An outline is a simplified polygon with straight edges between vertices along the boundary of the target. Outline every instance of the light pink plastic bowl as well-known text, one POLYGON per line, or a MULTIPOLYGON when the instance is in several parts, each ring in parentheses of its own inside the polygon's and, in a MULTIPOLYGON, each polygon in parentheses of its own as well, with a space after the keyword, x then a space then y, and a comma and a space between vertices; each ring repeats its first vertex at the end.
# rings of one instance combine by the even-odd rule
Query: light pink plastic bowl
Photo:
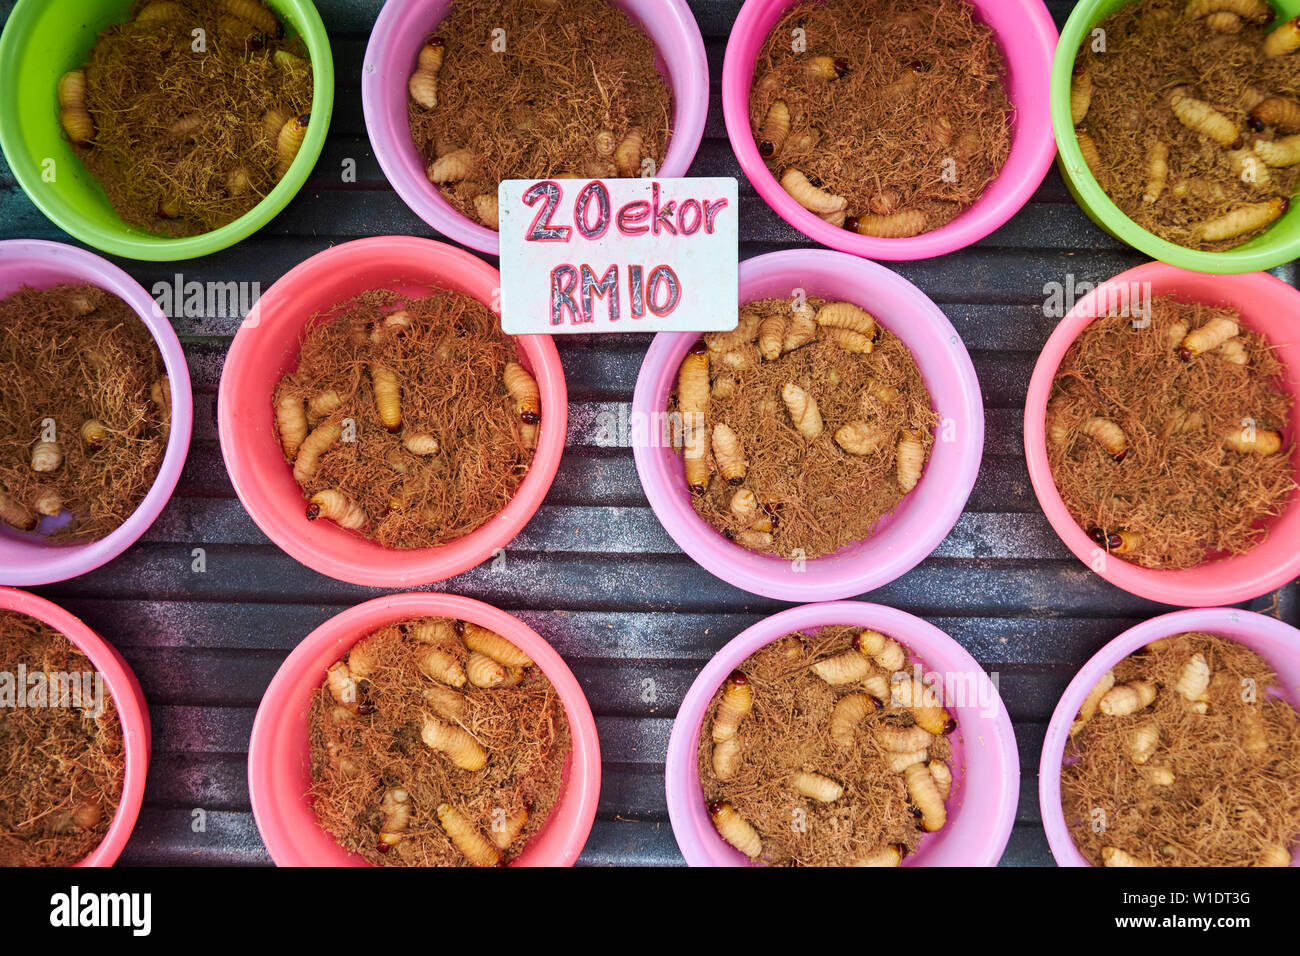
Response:
POLYGON ((887 584, 916 566, 935 549, 956 523, 973 486, 983 453, 984 417, 978 379, 963 342, 940 309, 915 286, 883 266, 837 252, 822 250, 789 250, 756 257, 740 263, 739 296, 741 304, 768 297, 788 298, 800 287, 811 297, 854 301, 869 311, 912 352, 941 420, 951 420, 952 441, 938 440, 919 484, 879 525, 873 536, 800 566, 778 556, 757 554, 730 542, 695 513, 679 456, 673 448, 649 442, 658 432, 649 426, 666 410, 681 361, 699 336, 694 333, 659 333, 651 344, 640 370, 633 401, 635 461, 645 493, 661 523, 681 548, 707 570, 731 584, 760 595, 791 601, 832 600, 861 594, 887 584))
MULTIPOLYGON (((1279 686, 1266 691, 1284 699, 1294 708, 1300 709, 1300 631, 1269 616, 1230 608, 1210 608, 1179 611, 1151 619, 1128 630, 1103 647, 1076 675, 1057 705, 1046 732, 1039 770, 1039 798, 1043 822, 1052 854, 1059 865, 1077 867, 1092 866, 1075 845, 1065 820, 1061 803, 1060 774, 1070 728, 1084 699, 1105 673, 1135 651, 1156 640, 1191 631, 1204 631, 1234 640, 1261 655, 1278 674, 1279 686)), ((1292 867, 1300 866, 1300 857, 1292 860, 1292 867)))
MULTIPOLYGON (((1171 295, 1183 301, 1195 301, 1237 309, 1245 325, 1265 336, 1286 368, 1282 387, 1297 399, 1287 437, 1293 440, 1300 411, 1300 327, 1294 318, 1300 311, 1300 291, 1265 273, 1217 275, 1189 271, 1153 261, 1115 276, 1079 301, 1058 325, 1043 349, 1032 376, 1026 400, 1024 440, 1029 473, 1036 495, 1049 521, 1068 548, 1091 569, 1100 551, 1064 506, 1048 463, 1045 432, 1046 405, 1054 378, 1068 348, 1096 314, 1106 315, 1106 301, 1119 301, 1116 288, 1141 289, 1149 282, 1152 299, 1171 295)), ((1282 515, 1272 520, 1266 540, 1246 554, 1215 559, 1193 568, 1178 570, 1149 569, 1109 555, 1098 573, 1109 582, 1135 595, 1172 605, 1201 607, 1233 604, 1249 600, 1279 588, 1300 574, 1300 496, 1293 495, 1282 515)), ((1300 451, 1291 452, 1300 473, 1300 451)))
POLYGON ((243 323, 227 355, 218 398, 219 437, 228 472, 239 498, 262 531, 291 556, 319 572, 350 583, 389 588, 417 586, 443 580, 476 565, 513 539, 535 513, 555 476, 564 446, 568 406, 564 376, 556 348, 548 336, 515 336, 520 361, 537 379, 543 405, 539 442, 531 468, 513 498, 497 516, 469 534, 437 547, 407 550, 389 549, 325 521, 307 521, 303 495, 279 446, 272 413, 272 393, 282 377, 296 366, 302 335, 310 319, 369 289, 388 288, 407 295, 426 295, 434 286, 467 294, 490 306, 499 297, 499 272, 468 252, 423 238, 390 236, 362 239, 337 245, 305 260, 268 288, 243 323))
POLYGON ((787 634, 841 624, 876 629, 900 641, 925 671, 942 675, 945 703, 959 724, 952 736, 954 787, 948 806, 948 821, 940 831, 923 837, 917 851, 905 860, 903 866, 996 866, 1012 831, 1019 797, 1019 758, 1011 721, 993 684, 977 662, 947 634, 922 619, 886 606, 856 602, 837 602, 792 608, 758 622, 727 643, 702 670, 683 699, 672 729, 666 760, 667 804, 675 838, 689 866, 742 866, 750 861, 720 838, 709 817, 698 773, 697 748, 703 721, 713 694, 731 672, 758 649, 787 634))
POLYGON ((95 285, 120 297, 140 318, 154 339, 170 381, 173 408, 170 433, 163 461, 155 480, 137 509, 116 529, 101 539, 80 544, 57 544, 0 525, 0 584, 35 585, 65 580, 93 570, 118 556, 135 542, 162 512, 177 484, 189 446, 193 412, 189 372, 181 346, 170 323, 147 292, 121 269, 93 253, 57 242, 30 240, 0 241, 0 299, 26 285, 41 289, 62 283, 95 285))
POLYGON ((58 631, 83 652, 100 674, 117 710, 123 732, 125 765, 123 786, 117 810, 100 844, 75 865, 89 867, 112 867, 129 840, 142 805, 151 748, 151 727, 145 698, 136 677, 117 650, 76 617, 48 600, 20 590, 0 586, 0 609, 17 612, 43 622, 58 631))
MULTIPOLYGON (((445 17, 453 0, 388 0, 374 25, 366 51, 362 77, 362 103, 368 134, 378 162, 397 193, 420 218, 447 237, 493 256, 499 253, 499 234, 460 214, 425 177, 425 161, 413 145, 408 122, 408 80, 416 62, 419 49, 445 17)), ((698 26, 685 0, 611 0, 645 30, 656 46, 658 67, 673 93, 673 115, 668 149, 656 175, 665 178, 685 177, 702 139, 708 109, 709 79, 706 54, 698 26)), ((590 43, 601 43, 600 37, 591 37, 590 43)))
POLYGON ((589 835, 597 808, 602 773, 596 724, 580 685, 558 654, 536 632, 516 618, 489 605, 463 597, 432 593, 407 593, 376 598, 333 617, 306 637, 282 664, 265 693, 254 722, 249 751, 249 783, 252 808, 261 836, 274 861, 281 866, 366 866, 366 860, 341 848, 319 825, 307 794, 311 784, 307 713, 311 694, 323 684, 327 667, 344 656, 359 639, 388 624, 425 616, 443 616, 468 621, 493 630, 527 653, 551 682, 563 702, 572 738, 572 750, 565 764, 562 791, 543 828, 511 865, 530 866, 569 866, 577 859, 589 835))
POLYGON ((1012 150, 1002 170, 977 202, 945 226, 915 237, 899 239, 869 238, 829 224, 805 209, 787 194, 760 157, 749 122, 749 98, 757 56, 771 29, 798 0, 747 0, 733 27, 725 55, 722 83, 723 112, 728 135, 741 167, 761 197, 789 224, 819 244, 868 258, 887 260, 916 260, 947 254, 972 244, 998 229, 1022 208, 1041 183, 1056 153, 1050 114, 1049 79, 1058 35, 1051 17, 1041 0, 970 0, 978 18, 995 32, 1007 64, 1007 93, 1015 111, 1012 121, 1012 150))

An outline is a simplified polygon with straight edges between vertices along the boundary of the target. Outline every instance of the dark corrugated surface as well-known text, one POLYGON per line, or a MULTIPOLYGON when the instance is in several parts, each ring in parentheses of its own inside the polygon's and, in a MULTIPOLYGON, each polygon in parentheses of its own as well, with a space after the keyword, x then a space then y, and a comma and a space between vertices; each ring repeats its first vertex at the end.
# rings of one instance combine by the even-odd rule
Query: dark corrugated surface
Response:
MULTIPOLYGON (((151 707, 155 746, 145 807, 123 863, 268 863, 249 810, 245 765, 248 735, 259 698, 285 654, 308 632, 333 614, 378 592, 335 582, 299 566, 261 536, 233 495, 216 442, 215 392, 235 320, 206 316, 175 321, 191 363, 196 395, 194 443, 176 497, 142 541, 110 565, 75 581, 38 590, 77 613, 121 649, 140 678, 151 707), (207 549, 207 573, 191 573, 191 548, 207 549), (190 832, 193 808, 207 810, 207 833, 190 832)), ((1004 864, 1050 864, 1035 797, 1037 760, 1045 724, 1060 692, 1083 661, 1122 629, 1166 609, 1119 591, 1088 572, 1061 545, 1035 503, 1024 462, 1020 426, 1023 397, 1037 352, 1055 323, 1041 314, 1045 282, 1101 280, 1143 260, 1090 224, 1053 170, 1030 203, 1011 223, 971 249, 942 259, 893 266, 942 305, 970 347, 985 393, 989 428, 984 464, 966 513, 935 555, 906 576, 868 597, 927 617, 967 647, 987 670, 997 671, 1022 754, 1022 800, 1004 864)), ((630 450, 599 447, 596 416, 629 400, 648 336, 559 339, 572 400, 569 445, 548 502, 508 550, 504 569, 482 566, 438 586, 516 611, 558 648, 582 682, 598 720, 604 759, 604 783, 598 819, 581 861, 590 864, 680 864, 666 816, 661 766, 676 704, 707 657, 744 627, 784 606, 728 587, 693 565, 663 532, 640 490, 630 450), (659 687, 657 703, 642 702, 642 681, 651 676, 659 687)), ((333 41, 339 88, 332 128, 315 175, 285 212, 255 236, 218 255, 178 264, 119 263, 148 288, 180 271, 187 280, 260 281, 263 289, 304 257, 362 234, 432 234, 389 189, 368 146, 359 97, 360 60, 379 0, 325 0, 318 4, 333 41), (340 183, 343 159, 356 159, 359 183, 340 183)), ((723 129, 718 89, 726 37, 740 4, 737 0, 692 0, 709 53, 714 92, 705 139, 692 174, 740 176, 723 129)), ((742 258, 808 243, 769 211, 742 179, 742 258)), ((18 190, 7 167, 0 167, 0 236, 66 240, 18 190)), ((1300 620, 1298 588, 1294 585, 1249 606, 1300 620)), ((1055 0, 1048 4, 1060 26, 1072 4, 1055 0)), ((1277 274, 1295 280, 1289 265, 1277 274)))

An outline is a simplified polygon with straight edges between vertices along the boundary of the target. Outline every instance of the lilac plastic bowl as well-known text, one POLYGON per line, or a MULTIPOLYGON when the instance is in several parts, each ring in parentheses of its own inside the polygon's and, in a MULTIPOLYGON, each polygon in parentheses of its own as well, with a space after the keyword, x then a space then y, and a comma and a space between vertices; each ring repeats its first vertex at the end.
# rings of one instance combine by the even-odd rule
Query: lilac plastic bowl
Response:
POLYGON ((903 866, 993 866, 998 862, 1011 834, 1019 797, 1019 757, 1011 721, 990 679, 971 655, 944 632, 920 618, 892 608, 860 602, 838 602, 797 607, 771 616, 748 628, 723 647, 702 670, 686 694, 673 725, 666 758, 667 803, 674 836, 689 866, 742 866, 750 862, 721 839, 709 819, 698 773, 697 750, 700 731, 711 699, 728 674, 761 647, 789 633, 839 625, 877 629, 901 642, 926 673, 942 674, 945 704, 959 724, 952 736, 954 785, 948 805, 948 822, 940 831, 925 836, 903 866))
MULTIPOLYGON (((363 110, 369 138, 380 165, 396 192, 419 217, 443 235, 472 248, 495 255, 499 253, 499 234, 467 218, 446 201, 424 174, 426 163, 413 144, 408 124, 407 83, 423 43, 447 14, 453 0, 387 0, 374 25, 365 54, 362 81, 363 110)), ((665 178, 685 177, 699 147, 708 110, 709 88, 708 65, 703 40, 686 0, 611 0, 614 6, 626 10, 656 44, 659 70, 673 91, 673 115, 667 151, 656 175, 665 178)))
MULTIPOLYGON (((1045 736, 1039 770, 1039 795, 1042 818, 1051 851, 1058 865, 1078 867, 1092 865, 1076 847, 1065 820, 1061 803, 1060 774, 1069 729, 1087 695, 1105 673, 1139 648, 1159 639, 1191 631, 1209 632, 1236 641, 1261 655, 1278 674, 1280 686, 1268 689, 1300 710, 1300 630, 1272 617, 1233 608, 1188 609, 1157 617, 1131 628, 1103 647, 1079 672, 1067 688, 1053 714, 1045 736)), ((1292 860, 1292 867, 1300 867, 1300 856, 1292 860)))
POLYGON ((723 114, 728 135, 741 167, 761 197, 789 224, 820 244, 868 258, 888 260, 915 260, 947 254, 980 240, 1000 227, 1020 210, 1041 183, 1057 152, 1051 122, 1049 82, 1058 33, 1042 0, 970 0, 978 19, 994 30, 1007 64, 1007 96, 1014 108, 1011 152, 1002 170, 977 202, 945 226, 915 237, 899 239, 869 238, 829 224, 805 209, 787 194, 760 157, 749 122, 749 97, 758 53, 775 23, 800 0, 747 0, 733 27, 725 54, 722 82, 723 114))
POLYGON ((653 340, 640 369, 633 402, 635 460, 644 491, 659 520, 678 545, 705 569, 733 585, 764 596, 792 601, 833 600, 864 593, 893 581, 926 558, 956 524, 975 481, 983 450, 984 418, 978 379, 962 340, 939 308, 915 286, 883 266, 842 253, 823 250, 790 250, 756 257, 740 263, 739 290, 741 304, 767 297, 787 298, 799 287, 811 297, 854 301, 878 318, 883 326, 900 338, 914 356, 941 421, 951 420, 951 441, 938 440, 919 484, 879 525, 873 536, 800 566, 778 556, 756 554, 729 541, 694 512, 678 452, 648 440, 656 431, 643 425, 657 420, 667 407, 680 362, 699 336, 694 333, 661 333, 653 340))
POLYGON ((92 570, 112 560, 133 544, 158 517, 172 494, 183 467, 191 435, 193 409, 189 373, 182 349, 170 322, 143 288, 121 269, 97 255, 66 244, 32 240, 0 241, 0 299, 26 284, 39 289, 61 283, 88 283, 117 295, 131 307, 148 328, 160 352, 170 384, 173 405, 169 438, 159 473, 138 508, 115 530, 99 540, 77 544, 48 544, 38 536, 0 527, 0 585, 36 585, 65 580, 92 570))

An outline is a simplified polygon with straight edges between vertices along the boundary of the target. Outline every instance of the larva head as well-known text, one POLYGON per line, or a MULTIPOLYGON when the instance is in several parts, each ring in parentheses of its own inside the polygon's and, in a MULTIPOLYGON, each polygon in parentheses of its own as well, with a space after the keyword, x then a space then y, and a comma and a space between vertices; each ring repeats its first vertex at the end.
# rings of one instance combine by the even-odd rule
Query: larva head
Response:
POLYGON ((751 710, 753 701, 751 688, 747 676, 737 670, 732 672, 725 682, 722 700, 723 705, 732 713, 743 716, 751 710))
POLYGON ((1092 540, 1099 545, 1109 550, 1118 545, 1118 535, 1110 533, 1099 527, 1095 527, 1090 530, 1089 535, 1092 540))
POLYGON ((832 61, 831 67, 835 79, 843 78, 849 71, 847 62, 841 58, 837 58, 832 61))
POLYGON ((776 144, 769 140, 764 139, 759 141, 758 148, 761 156, 765 159, 769 159, 776 154, 776 144))
POLYGON ((930 64, 922 60, 918 59, 911 62, 911 68, 914 73, 920 74, 928 72, 931 68, 930 64))
POLYGON ((313 501, 308 503, 305 510, 305 517, 310 521, 314 521, 319 518, 321 509, 319 503, 313 501))
POLYGON ((702 338, 693 344, 689 350, 689 354, 696 355, 702 355, 707 353, 707 345, 702 338))
POLYGON ((724 800, 718 800, 707 805, 708 812, 710 816, 715 822, 720 818, 730 814, 734 811, 730 803, 724 800))
POLYGON ((91 419, 83 423, 80 432, 83 441, 90 452, 99 451, 107 441, 107 431, 100 421, 91 419))

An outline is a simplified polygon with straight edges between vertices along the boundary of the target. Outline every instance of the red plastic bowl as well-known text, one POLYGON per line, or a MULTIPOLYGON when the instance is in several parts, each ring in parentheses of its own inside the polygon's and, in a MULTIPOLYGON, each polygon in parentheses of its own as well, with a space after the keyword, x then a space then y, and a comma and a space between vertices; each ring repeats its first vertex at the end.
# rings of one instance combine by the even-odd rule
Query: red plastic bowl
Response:
POLYGON ((248 767, 251 805, 260 833, 274 861, 280 865, 368 866, 364 859, 343 849, 318 823, 307 794, 311 782, 307 713, 310 695, 324 682, 327 666, 339 659, 361 638, 386 625, 418 617, 439 616, 464 620, 493 630, 524 651, 551 681, 564 705, 573 745, 565 766, 561 793, 544 826, 511 865, 528 866, 569 866, 578 858, 590 832, 599 798, 601 767, 597 730, 588 703, 575 677, 552 647, 525 623, 495 607, 464 597, 432 593, 408 593, 377 598, 340 613, 312 632, 285 660, 264 695, 253 726, 248 767))
POLYGON ((515 336, 520 362, 535 376, 541 393, 542 419, 538 445, 530 470, 513 498, 499 514, 468 535, 434 548, 393 550, 324 521, 308 522, 301 490, 284 458, 275 432, 272 396, 282 377, 296 366, 301 339, 309 320, 364 291, 385 287, 407 295, 424 295, 436 287, 471 295, 499 313, 500 276, 497 270, 465 251, 423 238, 388 236, 350 241, 321 252, 292 269, 266 291, 244 321, 230 349, 222 375, 218 403, 219 437, 228 472, 240 500, 261 530, 292 557, 323 574, 356 584, 393 588, 419 586, 446 579, 476 565, 510 542, 531 518, 549 490, 563 451, 567 421, 567 397, 563 370, 553 342, 546 336, 515 336))
POLYGON ((125 766, 123 788, 116 812, 100 844, 75 866, 106 867, 114 864, 130 837, 142 804, 151 748, 151 728, 146 702, 136 677, 117 650, 76 617, 48 600, 17 589, 0 587, 0 609, 18 612, 43 622, 61 633, 83 653, 100 674, 114 702, 123 730, 125 766))
MULTIPOLYGON (((1264 335, 1285 367, 1282 387, 1295 398, 1289 437, 1294 438, 1300 414, 1300 328, 1295 317, 1300 311, 1300 291, 1267 274, 1212 275, 1152 262, 1121 273, 1081 299, 1059 324, 1044 347, 1033 372, 1026 401, 1024 438, 1029 474, 1037 497, 1050 523, 1072 553, 1109 582, 1135 595, 1172 605, 1202 607, 1236 604, 1273 591, 1300 575, 1300 496, 1293 494, 1284 512, 1270 523, 1267 539, 1245 554, 1211 560, 1192 568, 1173 570, 1149 569, 1108 554, 1101 562, 1102 552, 1067 510, 1056 487, 1047 458, 1045 428, 1046 406, 1054 378, 1067 349, 1095 316, 1107 314, 1107 302, 1122 302, 1120 290, 1149 289, 1151 299, 1167 296, 1236 309, 1244 325, 1264 335)), ((1293 449, 1292 456, 1300 475, 1300 449, 1293 449)))

